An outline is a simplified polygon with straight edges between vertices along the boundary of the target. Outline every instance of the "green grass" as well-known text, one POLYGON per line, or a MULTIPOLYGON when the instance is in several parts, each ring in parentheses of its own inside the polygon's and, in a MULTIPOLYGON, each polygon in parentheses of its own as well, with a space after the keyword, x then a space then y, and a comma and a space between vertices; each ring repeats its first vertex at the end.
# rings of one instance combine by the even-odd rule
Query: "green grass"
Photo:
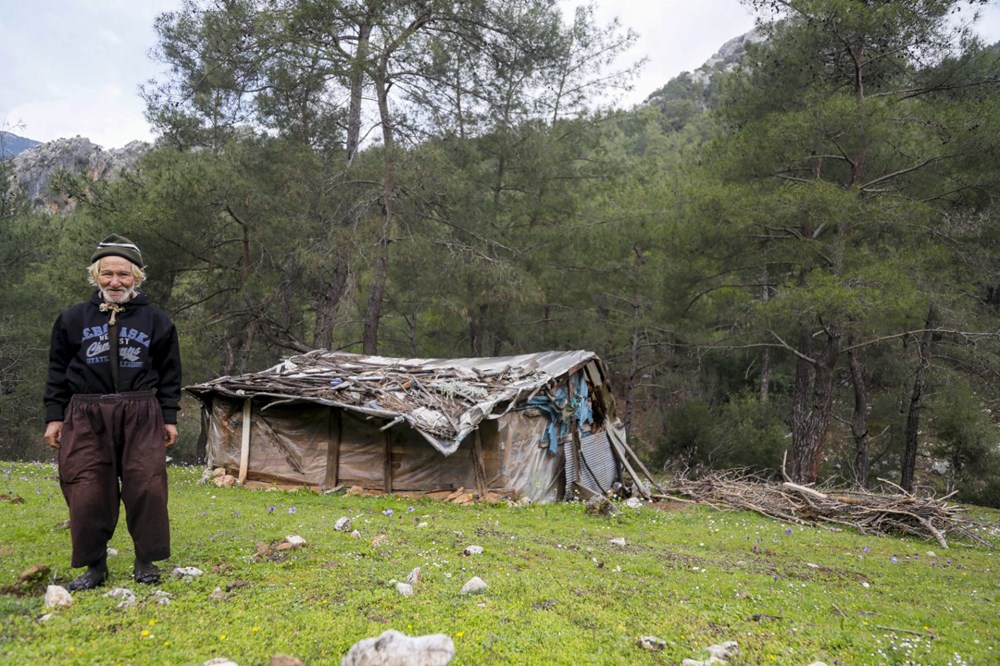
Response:
POLYGON ((268 663, 274 654, 295 655, 309 664, 337 664, 353 643, 392 628, 410 635, 445 633, 456 643, 455 664, 679 664, 683 658, 707 658, 706 645, 737 640, 741 654, 732 664, 986 664, 1000 662, 1000 579, 995 551, 956 545, 945 551, 935 542, 786 525, 751 513, 725 512, 692 505, 624 510, 611 518, 589 516, 580 504, 527 506, 450 504, 397 497, 320 496, 309 492, 269 492, 198 485, 201 469, 170 468, 173 557, 162 568, 198 567, 205 575, 187 581, 168 576, 153 589, 131 582, 132 547, 122 518, 113 541, 109 587, 74 594, 74 603, 42 623, 44 583, 28 593, 17 574, 35 564, 49 565, 48 583, 64 584, 81 571, 69 569, 69 533, 58 526, 67 514, 51 465, 0 463, 0 554, 0 663, 117 664, 198 664, 223 655, 243 666, 268 663), (273 543, 295 533, 308 543, 279 562, 253 558, 258 543, 273 543), (399 595, 391 581, 401 581, 417 566, 423 574, 412 598, 399 595), (139 597, 135 606, 123 609, 105 593, 116 585, 130 588, 139 597), (458 591, 471 576, 480 576, 490 588, 482 594, 463 596, 458 591), (636 645, 647 634, 667 642, 663 652, 647 652, 636 645), (362 538, 333 530, 339 517, 349 516, 362 538), (170 604, 155 604, 154 589, 170 593, 170 604), (485 553, 466 557, 461 553, 468 545, 481 545, 485 553), (371 545, 380 533, 389 539, 383 546, 371 545), (216 587, 226 596, 212 599, 216 587), (624 537, 625 547, 610 543, 624 537))

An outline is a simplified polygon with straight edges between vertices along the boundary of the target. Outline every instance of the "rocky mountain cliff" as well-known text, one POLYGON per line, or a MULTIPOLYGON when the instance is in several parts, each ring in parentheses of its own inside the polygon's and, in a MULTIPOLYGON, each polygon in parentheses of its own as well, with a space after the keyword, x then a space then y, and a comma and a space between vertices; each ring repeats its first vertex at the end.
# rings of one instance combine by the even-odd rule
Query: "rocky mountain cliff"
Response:
POLYGON ((121 148, 106 150, 85 138, 77 136, 73 138, 61 139, 36 145, 15 155, 11 160, 12 185, 21 188, 34 206, 44 207, 57 212, 64 212, 72 208, 72 203, 52 193, 48 187, 51 180, 56 174, 64 171, 75 175, 82 174, 95 181, 113 179, 123 171, 134 168, 140 158, 151 149, 151 145, 141 141, 134 141, 121 148))
POLYGON ((0 160, 6 159, 40 144, 41 142, 19 136, 7 131, 0 130, 0 160))

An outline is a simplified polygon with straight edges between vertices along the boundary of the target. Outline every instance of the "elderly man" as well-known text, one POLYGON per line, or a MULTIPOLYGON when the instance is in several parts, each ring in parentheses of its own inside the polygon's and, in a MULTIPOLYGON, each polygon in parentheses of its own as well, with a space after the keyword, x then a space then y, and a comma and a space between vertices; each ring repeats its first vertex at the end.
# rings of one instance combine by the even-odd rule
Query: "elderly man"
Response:
POLYGON ((140 583, 158 583, 160 571, 153 563, 171 555, 167 503, 166 451, 177 439, 176 421, 181 389, 181 368, 176 328, 165 313, 150 304, 139 288, 145 278, 143 259, 138 247, 123 236, 111 235, 99 244, 91 259, 89 281, 96 289, 88 301, 71 306, 59 314, 52 331, 45 400, 47 428, 44 436, 50 447, 58 449, 59 482, 69 509, 73 567, 87 566, 86 571, 67 585, 69 591, 100 587, 108 577, 107 546, 117 526, 120 502, 124 504, 127 525, 135 547, 133 578, 140 583))

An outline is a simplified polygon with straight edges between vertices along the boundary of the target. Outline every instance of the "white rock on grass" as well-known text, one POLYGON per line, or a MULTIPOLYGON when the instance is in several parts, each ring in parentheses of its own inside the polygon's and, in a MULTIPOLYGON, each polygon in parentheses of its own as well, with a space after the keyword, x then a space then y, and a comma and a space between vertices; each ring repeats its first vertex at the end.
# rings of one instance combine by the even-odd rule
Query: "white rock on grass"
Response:
POLYGON ((136 594, 127 588, 117 587, 104 594, 104 596, 110 598, 114 598, 122 600, 116 607, 120 609, 131 607, 136 603, 136 594))
POLYGON ((634 509, 639 509, 644 506, 641 500, 635 497, 630 497, 623 503, 628 507, 634 509))
POLYGON ((44 601, 44 608, 49 609, 61 607, 68 607, 72 606, 73 602, 72 596, 64 587, 56 585, 47 585, 44 601))
POLYGON ((484 591, 489 588, 486 583, 478 576, 474 576, 462 587, 460 593, 464 595, 479 593, 484 591))
POLYGON ((203 571, 195 567, 180 567, 173 569, 172 574, 176 577, 188 580, 203 575, 203 571))
POLYGON ((285 537, 284 542, 294 547, 302 547, 306 545, 306 540, 302 537, 298 535, 289 535, 285 537))
POLYGON ((351 530, 351 519, 345 516, 340 518, 335 522, 334 527, 335 530, 345 532, 351 530))
POLYGON ((470 556, 475 555, 482 554, 484 551, 483 547, 476 545, 470 545, 464 549, 462 554, 466 556, 470 556))
POLYGON ((413 586, 407 583, 396 583, 396 591, 402 596, 407 597, 411 597, 414 593, 413 586))
POLYGON ((681 666, 712 666, 718 664, 729 664, 728 659, 738 655, 738 644, 734 641, 727 641, 719 645, 712 645, 707 648, 710 654, 709 658, 704 660, 684 659, 681 666))
POLYGON ((224 657, 217 657, 204 662, 203 661, 203 666, 238 666, 238 664, 232 660, 228 658, 224 657))
POLYGON ((408 575, 405 582, 411 585, 415 585, 421 582, 422 578, 422 573, 420 567, 415 567, 408 575))
POLYGON ((412 637, 391 629, 374 638, 363 639, 355 644, 341 660, 341 666, 444 666, 453 659, 455 652, 453 641, 448 635, 440 634, 412 637))
POLYGON ((610 539, 610 543, 615 546, 624 547, 626 546, 626 539, 619 537, 610 539))

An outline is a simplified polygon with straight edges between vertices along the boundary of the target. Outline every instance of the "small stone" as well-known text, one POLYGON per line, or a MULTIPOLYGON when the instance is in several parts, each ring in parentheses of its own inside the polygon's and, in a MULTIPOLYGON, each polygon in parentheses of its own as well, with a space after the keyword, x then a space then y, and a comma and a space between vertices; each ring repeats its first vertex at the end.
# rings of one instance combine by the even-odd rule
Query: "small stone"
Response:
POLYGON ((376 548, 383 546, 388 544, 389 540, 388 536, 384 534, 380 534, 375 536, 372 540, 371 545, 376 548))
POLYGON ((72 606, 73 602, 72 596, 64 587, 56 585, 48 585, 46 591, 44 603, 44 608, 49 609, 61 607, 68 607, 72 606))
POLYGON ((461 589, 459 593, 464 595, 480 593, 488 589, 487 584, 480 578, 478 576, 473 576, 461 589))
POLYGON ((290 535, 285 537, 284 542, 289 544, 295 547, 303 547, 306 545, 306 541, 303 537, 296 535, 290 535))
POLYGON ((466 547, 463 551, 462 555, 467 556, 482 554, 484 551, 483 547, 476 545, 471 545, 466 547))
POLYGON ((415 585, 421 582, 422 578, 422 573, 420 567, 416 567, 409 573, 406 579, 406 583, 411 585, 415 585))
POLYGON ((172 573, 175 577, 189 579, 203 575, 203 571, 195 567, 178 567, 173 570, 172 573))
POLYGON ((119 609, 132 607, 136 602, 136 595, 128 588, 117 587, 104 594, 104 596, 110 598, 116 598, 121 600, 117 607, 119 609))
POLYGON ((214 485, 221 488, 229 488, 235 485, 237 481, 237 477, 227 474, 214 478, 213 481, 214 485))
POLYGON ((666 645, 665 641, 655 636, 641 636, 638 640, 638 646, 643 649, 650 651, 661 651, 665 649, 666 645))
POLYGON ((209 599, 213 601, 224 601, 227 597, 225 592, 223 592, 221 588, 217 587, 209 594, 209 599))
POLYGON ((360 539, 361 535, 359 531, 354 529, 351 533, 351 538, 356 539, 360 539))
POLYGON ((337 531, 341 531, 345 532, 351 530, 351 519, 345 516, 340 518, 335 522, 334 529, 337 531))
POLYGON ((711 657, 722 660, 727 660, 739 653, 737 641, 726 641, 719 645, 712 645, 707 648, 711 657))
POLYGON ((397 592, 402 596, 409 597, 413 596, 414 592, 412 585, 405 583, 396 583, 395 587, 397 592))
POLYGON ((626 547, 626 539, 619 537, 610 539, 610 543, 617 546, 622 547, 626 547))
POLYGON ((593 497, 585 502, 585 510, 587 514, 591 515, 610 516, 618 513, 618 510, 611 501, 604 497, 598 495, 593 497))
POLYGON ((634 509, 639 509, 644 506, 641 500, 635 497, 630 497, 623 503, 628 507, 634 509))
POLYGON ((203 662, 203 666, 239 666, 237 663, 225 657, 217 657, 203 662))

